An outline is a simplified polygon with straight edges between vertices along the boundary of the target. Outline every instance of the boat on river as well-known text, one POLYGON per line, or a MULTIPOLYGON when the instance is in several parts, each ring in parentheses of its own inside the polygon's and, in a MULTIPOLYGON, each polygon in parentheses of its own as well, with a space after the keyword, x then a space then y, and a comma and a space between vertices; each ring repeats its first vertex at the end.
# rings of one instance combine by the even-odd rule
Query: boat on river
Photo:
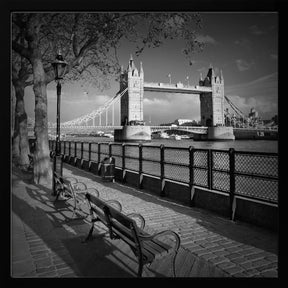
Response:
POLYGON ((151 137, 153 138, 151 139, 168 139, 171 137, 165 132, 155 132, 157 133, 152 133, 151 137))
POLYGON ((179 140, 177 141, 181 140, 181 136, 176 134, 172 134, 170 137, 170 139, 179 140))

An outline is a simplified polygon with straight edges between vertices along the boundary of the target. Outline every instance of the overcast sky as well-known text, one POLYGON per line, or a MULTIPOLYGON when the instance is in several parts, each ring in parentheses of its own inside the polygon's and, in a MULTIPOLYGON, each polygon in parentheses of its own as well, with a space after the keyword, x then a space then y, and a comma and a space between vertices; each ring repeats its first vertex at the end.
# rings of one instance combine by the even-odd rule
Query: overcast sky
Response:
MULTIPOLYGON (((211 63, 216 72, 222 70, 225 82, 225 95, 247 115, 253 106, 263 119, 269 119, 278 113, 278 17, 276 13, 201 13, 203 21, 203 27, 199 32, 199 37, 207 44, 203 52, 195 54, 192 67, 182 53, 183 43, 177 40, 168 42, 159 48, 145 50, 138 58, 133 53, 133 48, 132 44, 122 43, 118 56, 121 63, 126 69, 131 53, 138 69, 142 60, 145 78, 144 82, 169 82, 168 74, 170 73, 172 83, 182 82, 187 83, 185 78, 189 75, 189 84, 198 85, 200 73, 205 77, 211 63)), ((148 123, 150 119, 153 125, 175 121, 179 118, 200 120, 200 104, 198 95, 188 95, 145 92, 144 97, 144 120, 148 123)), ((102 92, 90 86, 84 88, 80 85, 64 83, 62 87, 61 114, 61 122, 68 121, 96 110, 119 91, 119 84, 111 81, 111 89, 102 92)), ((56 123, 56 83, 50 83, 47 88, 48 94, 48 120, 56 123)), ((34 118, 34 95, 30 86, 25 92, 26 110, 29 116, 34 118)), ((119 120, 119 112, 115 110, 115 119, 119 120)), ((101 122, 104 123, 104 115, 101 122)))

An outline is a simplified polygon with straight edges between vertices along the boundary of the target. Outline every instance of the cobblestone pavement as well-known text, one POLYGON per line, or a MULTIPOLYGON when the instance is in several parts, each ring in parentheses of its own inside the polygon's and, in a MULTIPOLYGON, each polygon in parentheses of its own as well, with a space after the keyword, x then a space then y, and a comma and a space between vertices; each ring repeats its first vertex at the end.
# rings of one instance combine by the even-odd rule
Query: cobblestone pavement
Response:
MULTIPOLYGON (((124 214, 133 212, 140 213, 145 219, 149 232, 157 232, 168 229, 172 230, 178 233, 181 239, 181 247, 178 254, 176 264, 176 273, 178 277, 278 277, 278 234, 240 222, 234 222, 201 209, 184 206, 134 188, 111 182, 103 182, 101 178, 90 173, 64 163, 63 176, 74 176, 89 187, 96 187, 104 200, 115 199, 121 202, 124 214)), ((106 230, 104 226, 97 225, 98 232, 91 243, 84 244, 80 242, 87 235, 89 228, 87 219, 69 221, 72 212, 65 203, 61 204, 54 203, 50 188, 29 183, 29 174, 26 178, 20 173, 14 170, 12 181, 12 267, 11 276, 16 277, 135 277, 137 270, 137 263, 129 248, 122 240, 111 240, 105 235, 106 230)), ((150 266, 149 270, 145 270, 144 277, 171 277, 168 261, 159 259, 150 266)))

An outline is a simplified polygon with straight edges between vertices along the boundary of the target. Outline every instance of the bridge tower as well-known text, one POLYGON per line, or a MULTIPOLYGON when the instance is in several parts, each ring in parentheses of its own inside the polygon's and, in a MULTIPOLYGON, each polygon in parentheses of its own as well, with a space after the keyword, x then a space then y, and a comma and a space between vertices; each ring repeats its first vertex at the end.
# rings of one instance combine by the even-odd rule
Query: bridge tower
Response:
POLYGON ((210 67, 208 71, 207 75, 204 80, 200 77, 199 86, 211 87, 212 92, 200 92, 200 105, 201 125, 208 127, 207 133, 204 137, 204 139, 202 135, 196 135, 194 138, 200 137, 200 139, 206 140, 234 140, 235 138, 232 127, 225 127, 224 110, 224 79, 221 71, 220 77, 215 75, 213 68, 214 67, 210 67))
POLYGON ((127 69, 125 72, 121 66, 120 83, 120 93, 127 88, 127 90, 121 98, 120 107, 120 117, 122 129, 115 129, 114 134, 114 141, 118 142, 129 141, 142 142, 147 141, 151 141, 151 131, 150 126, 138 125, 137 121, 143 121, 143 108, 144 86, 144 74, 143 70, 142 63, 140 63, 140 71, 136 68, 131 54, 127 69), (136 121, 134 123, 129 121, 136 121))
POLYGON ((204 80, 200 79, 199 84, 200 86, 211 87, 213 92, 204 92, 200 94, 200 105, 201 125, 210 127, 217 126, 224 126, 225 123, 224 118, 224 79, 221 70, 221 76, 215 76, 212 66, 208 71, 206 78, 204 80))
POLYGON ((131 55, 128 65, 127 70, 123 72, 123 68, 121 69, 120 82, 120 92, 124 90, 128 87, 127 92, 122 96, 121 101, 121 125, 127 125, 131 120, 143 121, 143 107, 144 85, 144 74, 143 70, 142 63, 140 63, 140 72, 135 66, 134 61, 131 55))

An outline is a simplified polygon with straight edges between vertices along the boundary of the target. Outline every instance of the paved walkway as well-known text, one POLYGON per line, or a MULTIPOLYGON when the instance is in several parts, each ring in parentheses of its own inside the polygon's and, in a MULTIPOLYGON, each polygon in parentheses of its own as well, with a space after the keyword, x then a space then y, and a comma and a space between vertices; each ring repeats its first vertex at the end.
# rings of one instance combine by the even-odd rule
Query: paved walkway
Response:
MULTIPOLYGON (((145 218, 148 231, 153 232, 170 229, 178 233, 181 238, 181 245, 176 262, 176 273, 178 277, 278 277, 278 238, 277 234, 244 223, 234 222, 211 213, 200 209, 183 206, 139 190, 116 183, 103 182, 102 178, 64 163, 63 176, 72 176, 92 187, 98 188, 101 198, 106 199, 116 199, 122 203, 124 214, 134 212, 139 213, 145 218)), ((11 277, 104 277, 111 278, 136 277, 137 271, 137 262, 135 257, 128 246, 122 240, 110 240, 105 227, 100 224, 95 225, 94 240, 85 244, 81 243, 89 230, 89 218, 71 220, 72 206, 64 202, 54 203, 51 194, 51 190, 41 185, 31 184, 31 176, 13 168, 12 179, 12 248, 12 258, 11 277)), ((148 269, 144 270, 143 277, 172 277, 169 256, 155 261, 148 269)))

